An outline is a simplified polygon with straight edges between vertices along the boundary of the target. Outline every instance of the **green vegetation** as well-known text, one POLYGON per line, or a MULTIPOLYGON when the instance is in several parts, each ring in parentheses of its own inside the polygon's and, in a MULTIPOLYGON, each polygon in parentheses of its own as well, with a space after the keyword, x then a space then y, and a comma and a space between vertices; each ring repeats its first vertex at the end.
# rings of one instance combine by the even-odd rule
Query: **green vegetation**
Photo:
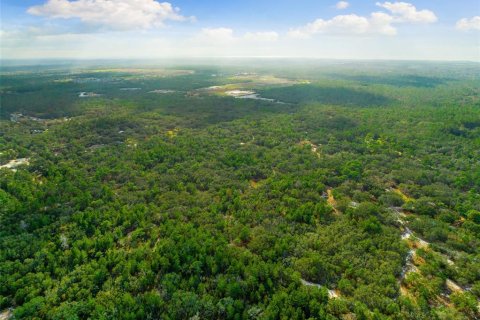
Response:
POLYGON ((4 68, 1 75, 0 168, 0 310, 12 308, 13 319, 473 319, 479 317, 480 279, 480 74, 478 64, 412 64, 411 73, 405 73, 403 63, 334 66, 310 63, 306 65, 273 64, 214 66, 181 66, 161 71, 119 68, 110 66, 68 70, 63 67, 4 68), (204 88, 229 85, 238 73, 253 73, 265 76, 256 90, 255 83, 236 83, 274 101, 228 97, 204 88), (11 160, 27 158, 29 163, 12 165, 11 160), (79 92, 92 92, 100 95, 80 98, 79 92))

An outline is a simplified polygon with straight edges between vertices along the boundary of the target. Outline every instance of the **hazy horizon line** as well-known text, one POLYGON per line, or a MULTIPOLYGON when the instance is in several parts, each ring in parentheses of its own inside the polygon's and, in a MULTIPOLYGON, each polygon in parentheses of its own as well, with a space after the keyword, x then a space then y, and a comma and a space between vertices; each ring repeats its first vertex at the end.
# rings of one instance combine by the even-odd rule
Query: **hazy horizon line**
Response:
POLYGON ((42 63, 55 62, 59 63, 72 62, 88 62, 127 61, 136 62, 147 61, 151 62, 156 61, 160 62, 165 61, 172 61, 219 60, 230 61, 237 60, 290 60, 294 61, 303 60, 307 61, 356 62, 431 62, 438 63, 442 62, 449 63, 471 63, 480 64, 480 60, 452 59, 408 59, 410 58, 400 59, 374 58, 331 58, 315 57, 293 56, 201 56, 197 57, 172 57, 150 58, 75 58, 63 58, 59 57, 49 58, 0 58, 0 67, 5 61, 6 63, 19 62, 42 63))

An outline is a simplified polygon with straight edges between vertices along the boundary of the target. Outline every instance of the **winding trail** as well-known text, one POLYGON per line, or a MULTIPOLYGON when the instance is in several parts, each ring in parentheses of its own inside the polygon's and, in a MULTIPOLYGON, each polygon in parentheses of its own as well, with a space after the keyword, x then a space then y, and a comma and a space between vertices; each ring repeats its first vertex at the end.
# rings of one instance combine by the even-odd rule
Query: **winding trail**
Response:
POLYGON ((339 298, 340 294, 338 290, 333 290, 329 289, 324 286, 301 279, 301 283, 306 286, 311 286, 319 288, 323 288, 325 287, 327 289, 329 298, 332 299, 339 298))

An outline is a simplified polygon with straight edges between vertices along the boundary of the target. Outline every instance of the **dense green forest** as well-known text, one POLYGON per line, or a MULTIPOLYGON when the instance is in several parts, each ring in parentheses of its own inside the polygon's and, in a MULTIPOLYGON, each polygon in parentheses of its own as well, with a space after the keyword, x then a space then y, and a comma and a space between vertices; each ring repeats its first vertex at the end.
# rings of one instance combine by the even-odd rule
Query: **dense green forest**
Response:
POLYGON ((417 319, 480 319, 480 65, 472 63, 371 62, 359 63, 240 61, 222 65, 188 64, 166 67, 139 66, 130 68, 113 64, 94 66, 57 65, 29 67, 1 67, 0 170, 0 313, 13 319, 417 319))

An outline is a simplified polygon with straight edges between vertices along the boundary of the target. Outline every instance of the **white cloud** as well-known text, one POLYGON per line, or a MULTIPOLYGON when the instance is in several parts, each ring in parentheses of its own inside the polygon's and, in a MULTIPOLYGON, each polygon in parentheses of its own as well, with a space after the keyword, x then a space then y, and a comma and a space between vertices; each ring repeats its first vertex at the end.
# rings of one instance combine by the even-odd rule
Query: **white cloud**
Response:
POLYGON ((350 4, 346 1, 340 1, 335 5, 336 9, 342 10, 348 8, 350 4))
POLYGON ((279 37, 279 36, 277 32, 269 31, 266 32, 248 32, 244 35, 244 39, 253 41, 270 42, 277 41, 279 37))
POLYGON ((376 5, 385 9, 391 12, 397 22, 404 22, 427 23, 432 23, 438 20, 436 16, 432 11, 428 10, 417 10, 415 6, 409 3, 403 2, 385 2, 383 3, 377 2, 376 5))
POLYGON ((377 12, 373 12, 369 18, 356 15, 357 14, 343 15, 338 15, 329 20, 318 19, 313 22, 306 25, 306 26, 290 30, 288 34, 293 37, 300 38, 308 38, 312 35, 321 33, 338 34, 366 34, 377 33, 387 35, 396 35, 396 29, 391 25, 393 18, 385 13, 377 12))
POLYGON ((378 3, 377 1, 377 5, 389 11, 390 14, 382 12, 372 12, 369 17, 360 16, 355 14, 343 15, 338 15, 328 20, 318 19, 300 28, 291 29, 287 35, 298 38, 308 38, 315 34, 341 34, 346 35, 351 34, 355 35, 368 34, 397 35, 397 31, 394 24, 403 23, 431 23, 437 21, 437 18, 433 12, 428 10, 417 10, 411 3, 400 2, 390 3, 392 2, 378 3))
POLYGON ((78 19, 87 24, 114 30, 146 29, 163 26, 165 22, 169 20, 176 21, 183 21, 189 19, 179 14, 179 9, 172 7, 171 3, 165 2, 161 3, 155 0, 78 0, 74 1, 64 0, 48 0, 45 4, 31 7, 26 11, 33 15, 57 19, 78 19))
POLYGON ((460 20, 456 23, 456 29, 463 31, 478 30, 480 30, 480 16, 475 16, 471 18, 464 18, 460 20))
POLYGON ((375 33, 375 32, 380 34, 387 35, 394 35, 398 34, 396 28, 391 24, 394 22, 394 18, 391 16, 382 12, 375 12, 373 13, 372 13, 369 21, 370 23, 370 32, 375 33))

